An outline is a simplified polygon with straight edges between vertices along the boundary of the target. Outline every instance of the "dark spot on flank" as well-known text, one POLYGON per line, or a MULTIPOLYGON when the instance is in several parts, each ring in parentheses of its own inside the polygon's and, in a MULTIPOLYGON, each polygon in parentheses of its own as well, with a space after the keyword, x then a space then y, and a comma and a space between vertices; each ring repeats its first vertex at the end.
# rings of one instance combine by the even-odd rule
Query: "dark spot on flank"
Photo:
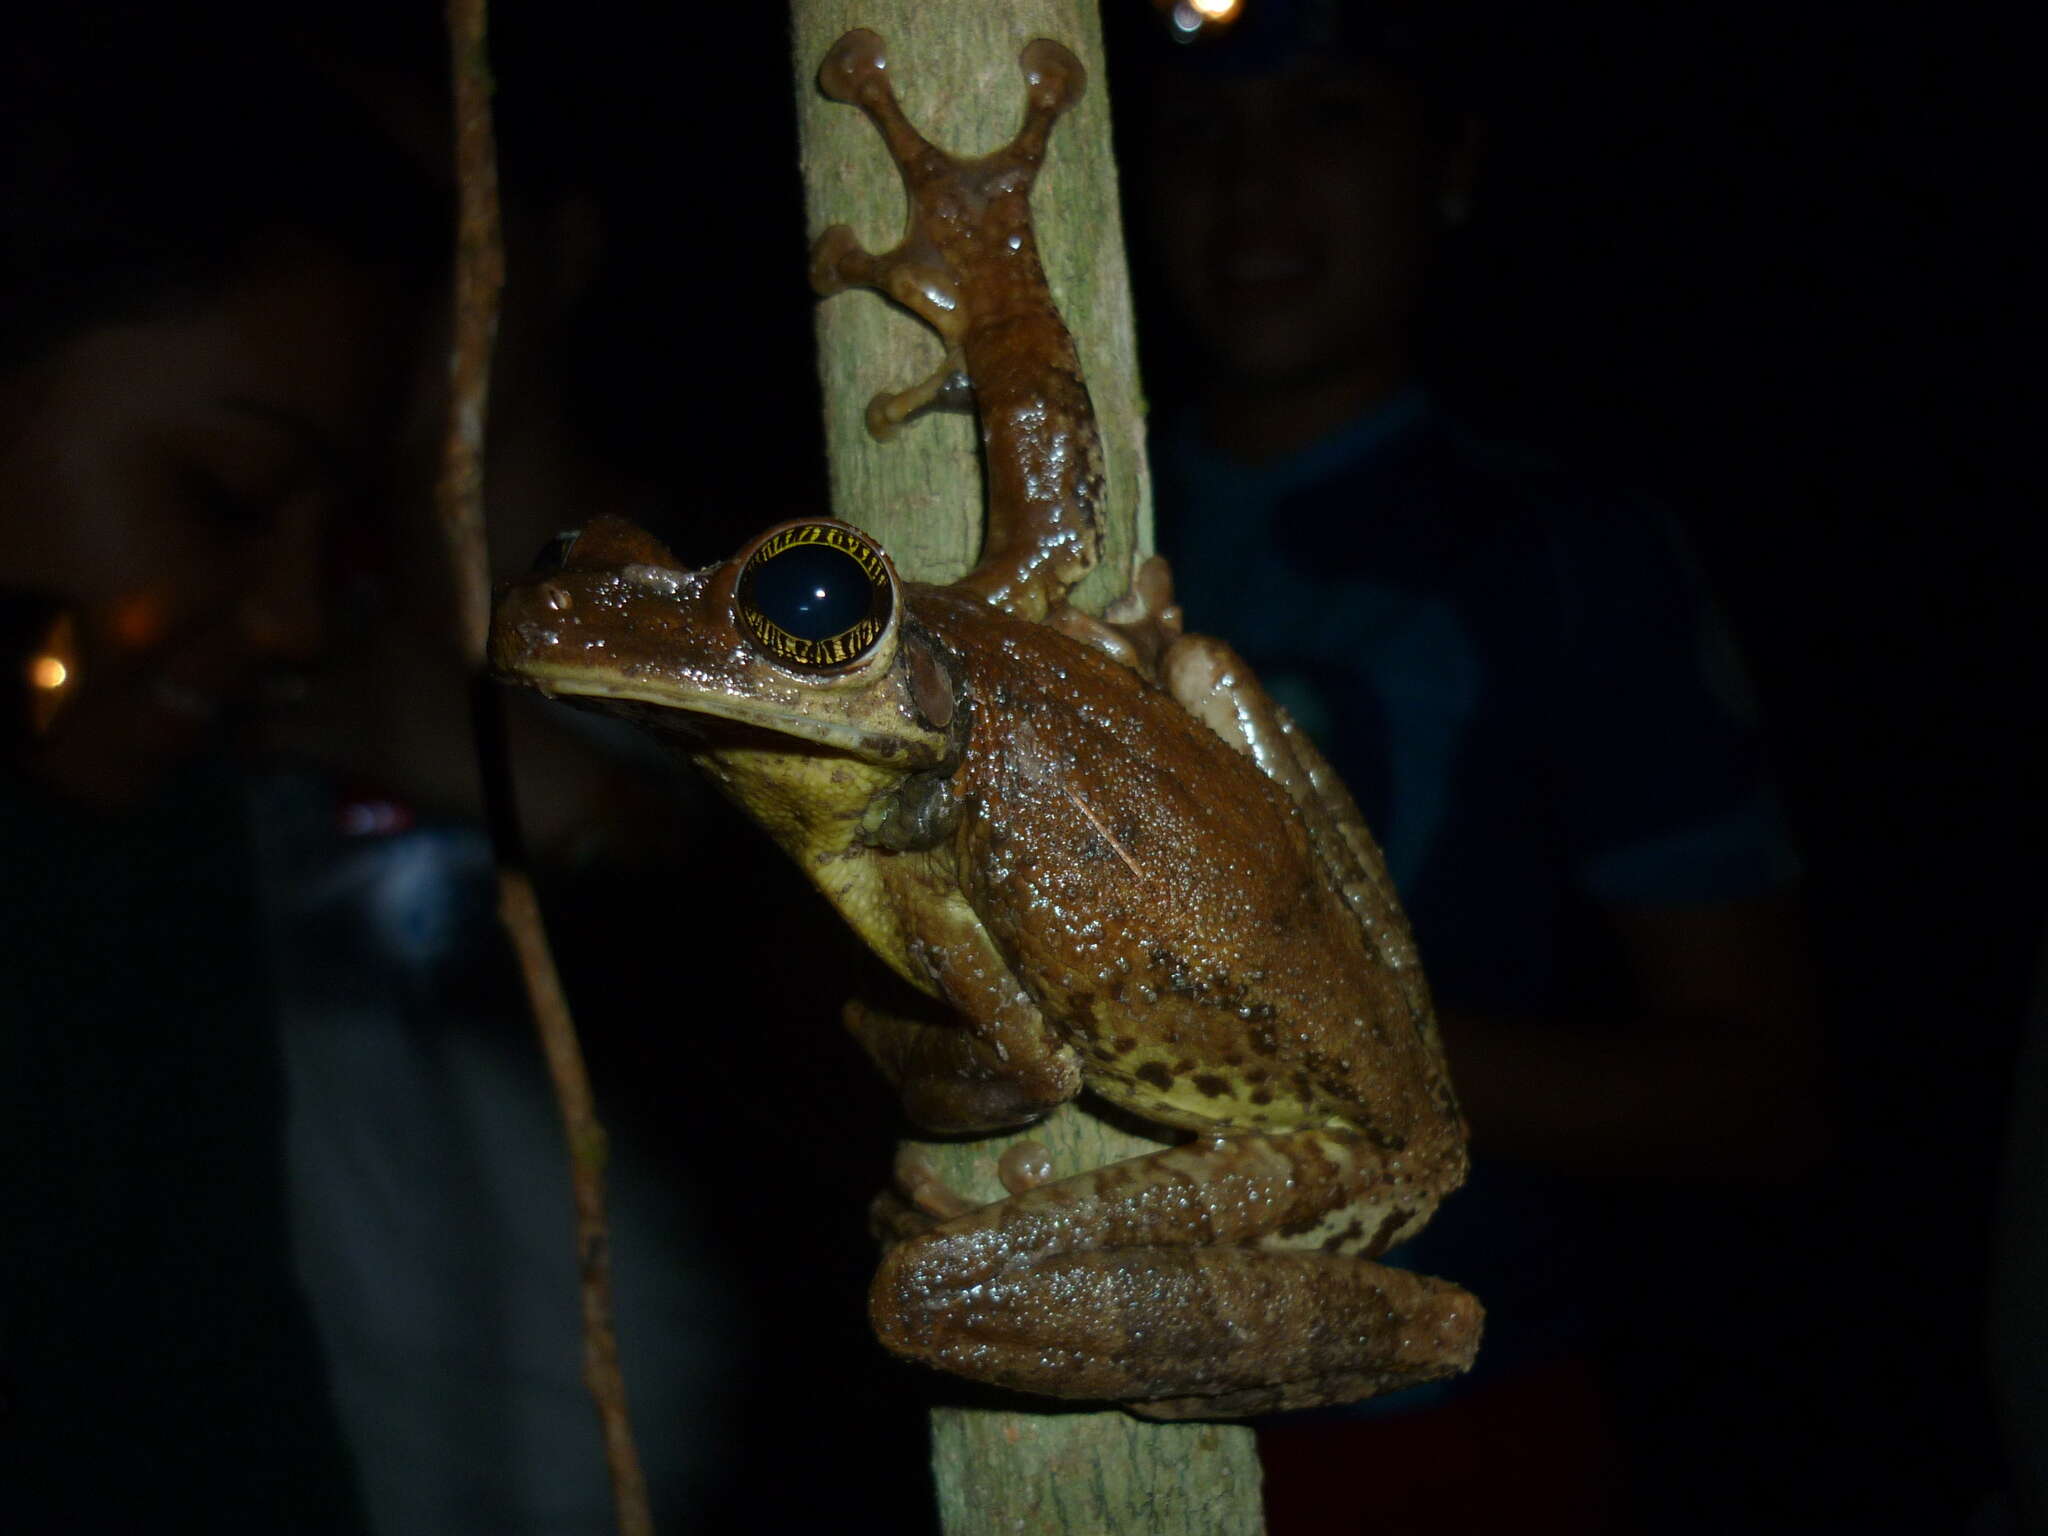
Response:
POLYGON ((1251 1047, 1261 1055, 1276 1056, 1279 1052, 1279 1041, 1273 1031, 1262 1025, 1249 1031, 1248 1038, 1251 1047))
POLYGON ((1212 1098, 1223 1097, 1229 1092, 1229 1084, 1222 1075, 1211 1073, 1203 1073, 1194 1077, 1193 1081, 1197 1089, 1204 1095, 1212 1098))
MULTIPOLYGON (((1355 1217, 1343 1230, 1326 1239, 1322 1246, 1324 1251, 1334 1253, 1350 1248, 1363 1234, 1363 1224, 1355 1217)), ((1380 1234, 1383 1238, 1386 1229, 1383 1222, 1380 1234)))
POLYGON ((1250 1103, 1259 1106, 1269 1105, 1274 1101, 1275 1095, 1273 1090, 1269 1087, 1258 1087, 1250 1096, 1250 1103))
POLYGON ((1405 1137, 1388 1131, 1374 1122, 1368 1121, 1359 1126, 1360 1133, 1379 1150, 1390 1152, 1398 1152, 1406 1149, 1407 1142, 1405 1137))
POLYGON ((1133 1075, 1163 1092, 1172 1086, 1173 1076, 1161 1062, 1149 1061, 1136 1068, 1133 1075))
POLYGON ((1395 1233, 1413 1217, 1414 1212, 1409 1209, 1397 1207, 1390 1210, 1382 1220, 1366 1252, 1373 1254, 1383 1252, 1391 1241, 1395 1233))
POLYGON ((1136 1048, 1137 1043, 1134 1037, 1127 1035, 1115 1037, 1111 1042, 1111 1049, 1117 1056, 1130 1055, 1136 1048))

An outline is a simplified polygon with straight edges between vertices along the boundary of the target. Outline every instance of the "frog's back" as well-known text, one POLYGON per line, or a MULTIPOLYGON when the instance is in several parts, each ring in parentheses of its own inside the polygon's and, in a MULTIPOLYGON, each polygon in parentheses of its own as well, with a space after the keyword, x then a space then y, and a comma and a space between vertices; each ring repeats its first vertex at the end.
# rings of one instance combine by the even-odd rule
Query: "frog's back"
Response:
POLYGON ((957 834, 973 904, 1025 987, 1072 1036, 1092 1088, 1147 1118, 1196 1129, 1279 1128, 1329 1123, 1360 1127, 1391 1150, 1459 1134, 1447 1078, 1415 991, 1391 974, 1327 876, 1287 795, 1174 700, 1101 654, 1043 626, 1016 622, 953 594, 933 593, 919 606, 964 673, 973 717, 962 781, 968 807, 957 834))

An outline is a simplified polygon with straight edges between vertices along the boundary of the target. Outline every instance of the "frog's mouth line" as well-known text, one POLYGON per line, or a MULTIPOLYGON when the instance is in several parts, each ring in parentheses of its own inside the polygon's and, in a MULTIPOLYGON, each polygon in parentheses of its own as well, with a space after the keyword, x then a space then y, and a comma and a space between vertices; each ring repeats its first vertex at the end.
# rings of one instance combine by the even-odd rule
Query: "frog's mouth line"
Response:
MULTIPOLYGON (((855 723, 821 718, 766 702, 712 693, 691 693, 677 688, 539 666, 521 670, 515 678, 551 697, 600 700, 650 706, 653 714, 641 717, 647 723, 680 733, 702 734, 702 717, 727 720, 865 759, 873 758, 876 735, 855 723)), ((938 757, 940 744, 934 742, 933 758, 938 757)))

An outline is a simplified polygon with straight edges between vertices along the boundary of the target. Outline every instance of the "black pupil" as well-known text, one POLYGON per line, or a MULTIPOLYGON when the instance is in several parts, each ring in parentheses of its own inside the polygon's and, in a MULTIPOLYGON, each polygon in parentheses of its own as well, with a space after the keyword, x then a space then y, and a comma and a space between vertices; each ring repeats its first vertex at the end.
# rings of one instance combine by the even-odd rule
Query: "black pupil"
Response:
POLYGON ((751 601, 764 616, 791 635, 805 640, 825 640, 841 635, 869 615, 875 590, 868 576, 850 555, 824 544, 795 545, 755 567, 751 575, 751 601))

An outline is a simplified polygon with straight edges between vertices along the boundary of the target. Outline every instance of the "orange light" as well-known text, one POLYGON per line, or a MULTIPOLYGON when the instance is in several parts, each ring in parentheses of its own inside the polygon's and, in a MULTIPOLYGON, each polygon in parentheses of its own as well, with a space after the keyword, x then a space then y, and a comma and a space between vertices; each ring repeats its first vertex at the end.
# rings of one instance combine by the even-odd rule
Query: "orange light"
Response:
POLYGON ((76 624, 70 611, 58 611, 23 659, 27 684, 28 725, 31 739, 42 737, 77 691, 82 674, 76 624))

